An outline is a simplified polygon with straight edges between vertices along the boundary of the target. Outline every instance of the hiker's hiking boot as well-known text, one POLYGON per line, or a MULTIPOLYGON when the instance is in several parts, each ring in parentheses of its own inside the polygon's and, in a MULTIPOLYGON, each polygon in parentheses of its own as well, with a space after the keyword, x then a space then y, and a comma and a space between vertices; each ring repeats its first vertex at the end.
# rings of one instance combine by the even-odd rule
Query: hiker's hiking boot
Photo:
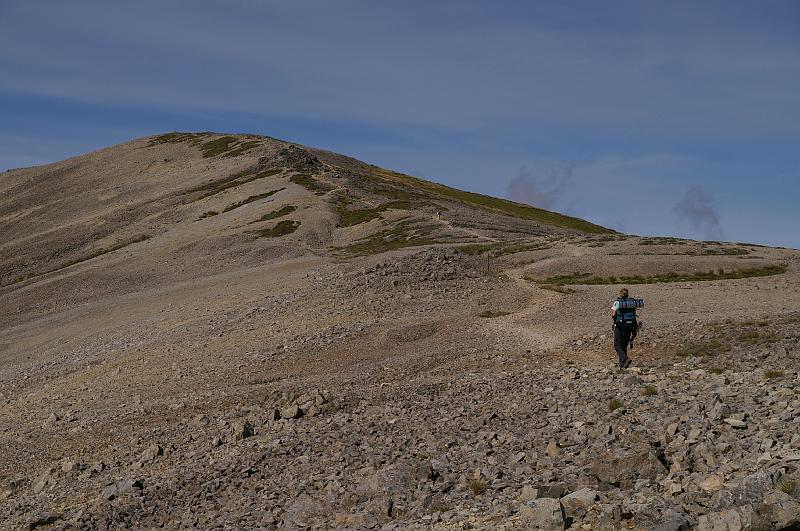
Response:
POLYGON ((625 369, 631 366, 632 362, 632 360, 631 358, 627 358, 621 367, 625 369))

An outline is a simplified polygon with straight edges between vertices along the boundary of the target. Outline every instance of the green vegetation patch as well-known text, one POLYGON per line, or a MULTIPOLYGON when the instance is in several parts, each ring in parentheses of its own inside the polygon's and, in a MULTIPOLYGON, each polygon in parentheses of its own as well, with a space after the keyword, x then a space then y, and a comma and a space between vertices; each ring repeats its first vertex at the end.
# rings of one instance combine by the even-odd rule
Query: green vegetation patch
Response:
POLYGON ((784 493, 790 495, 794 495, 794 493, 797 488, 797 482, 789 477, 783 477, 778 481, 776 485, 779 490, 784 493))
POLYGON ((477 244, 466 245, 458 248, 459 251, 469 256, 475 256, 488 253, 495 257, 531 251, 547 249, 552 246, 544 242, 493 242, 495 243, 477 244))
POLYGON ((301 224, 299 221, 291 220, 284 220, 279 222, 273 227, 266 229, 262 229, 255 232, 258 237, 269 237, 271 238, 284 236, 295 232, 301 224))
POLYGON ((577 291, 566 286, 554 284, 542 284, 538 286, 539 288, 563 294, 572 294, 577 291))
POLYGON ((740 333, 736 338, 741 342, 750 345, 768 344, 780 341, 778 335, 773 332, 768 331, 748 330, 740 333))
POLYGON ((255 221, 251 222, 251 224, 270 220, 285 216, 295 211, 297 207, 293 205, 287 205, 264 215, 255 221))
POLYGON ((720 248, 707 248, 698 254, 705 255, 723 255, 738 256, 750 254, 751 251, 748 249, 740 247, 724 247, 720 248))
POLYGON ((384 169, 370 165, 371 177, 390 183, 397 183, 414 190, 461 202, 473 206, 518 218, 562 227, 590 233, 613 233, 614 231, 578 218, 571 217, 520 203, 476 193, 463 191, 384 169))
POLYGON ((196 144, 212 134, 208 132, 193 133, 185 132, 171 132, 164 134, 155 136, 150 141, 148 145, 151 147, 156 145, 165 144, 189 142, 196 144))
POLYGON ((671 237, 650 237, 648 238, 644 238, 639 241, 638 245, 678 245, 688 243, 688 241, 682 239, 671 237))
POLYGON ((780 378, 784 376, 785 374, 783 370, 765 370, 764 373, 764 377, 769 379, 780 378))
POLYGON ((194 188, 189 189, 186 193, 194 193, 201 192, 202 194, 199 199, 203 199, 220 193, 231 188, 234 188, 253 181, 273 176, 281 172, 277 169, 258 171, 252 168, 234 174, 224 178, 212 181, 194 188))
POLYGON ((295 174, 290 177, 290 181, 303 187, 316 195, 322 195, 334 189, 334 187, 328 184, 315 179, 312 175, 303 173, 295 174))
POLYGON ((784 264, 752 268, 727 271, 722 269, 715 271, 687 273, 679 273, 675 272, 646 276, 639 276, 601 277, 593 276, 589 273, 573 273, 569 275, 561 275, 540 279, 536 279, 526 275, 524 279, 543 285, 593 285, 624 284, 646 284, 680 282, 691 282, 725 280, 769 276, 786 273, 788 266, 784 264))
POLYGON ((676 352, 676 355, 680 357, 712 357, 732 350, 730 344, 719 339, 711 339, 706 341, 695 342, 687 343, 676 352))
POLYGON ((481 480, 474 479, 469 482, 469 488, 473 495, 479 496, 483 494, 487 491, 488 487, 487 483, 481 480))
POLYGON ((487 310, 480 313, 478 317, 485 318, 494 318, 506 316, 511 314, 513 312, 501 311, 493 311, 487 310))
POLYGON ((203 141, 214 134, 210 132, 191 133, 185 132, 172 132, 153 137, 150 141, 148 145, 152 147, 160 144, 189 143, 198 147, 205 158, 217 156, 234 157, 245 153, 262 144, 260 140, 252 138, 245 140, 232 136, 228 135, 205 141, 203 141))
POLYGON ((380 253, 410 247, 429 245, 440 243, 451 243, 444 240, 435 238, 431 232, 437 227, 415 224, 411 220, 405 219, 398 222, 390 228, 378 232, 368 237, 359 240, 348 246, 337 249, 349 254, 360 256, 380 253))
POLYGON ((285 189, 285 188, 278 189, 267 192, 261 194, 253 195, 241 201, 232 204, 227 206, 223 209, 223 213, 228 212, 235 209, 250 203, 263 199, 267 198, 285 189))
POLYGON ((656 387, 652 386, 645 386, 641 391, 641 395, 646 397, 658 395, 658 390, 656 387))
POLYGON ((218 156, 230 157, 240 155, 249 151, 261 143, 256 140, 243 141, 233 136, 225 136, 201 143, 199 147, 204 158, 208 158, 218 156))
POLYGON ((391 209, 404 210, 409 210, 411 206, 410 202, 406 200, 396 200, 385 203, 373 208, 359 209, 350 209, 349 206, 352 205, 352 200, 347 196, 342 194, 335 200, 335 208, 339 218, 337 227, 345 227, 352 226, 367 222, 373 219, 383 218, 381 214, 391 209))
POLYGON ((623 407, 624 405, 623 401, 619 399, 614 398, 609 401, 608 406, 609 411, 613 412, 614 411, 623 407))

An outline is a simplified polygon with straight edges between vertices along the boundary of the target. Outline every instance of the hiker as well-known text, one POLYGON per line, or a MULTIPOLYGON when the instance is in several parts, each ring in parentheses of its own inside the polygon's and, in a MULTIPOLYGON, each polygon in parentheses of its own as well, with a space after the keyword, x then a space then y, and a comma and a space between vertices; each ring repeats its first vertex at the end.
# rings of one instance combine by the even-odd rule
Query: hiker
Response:
POLYGON ((638 329, 638 325, 636 315, 636 308, 643 304, 640 300, 629 298, 629 294, 627 288, 622 288, 619 293, 619 297, 614 303, 611 309, 611 313, 613 321, 614 347, 619 357, 619 367, 624 369, 630 366, 632 361, 627 352, 629 345, 635 337, 638 329))

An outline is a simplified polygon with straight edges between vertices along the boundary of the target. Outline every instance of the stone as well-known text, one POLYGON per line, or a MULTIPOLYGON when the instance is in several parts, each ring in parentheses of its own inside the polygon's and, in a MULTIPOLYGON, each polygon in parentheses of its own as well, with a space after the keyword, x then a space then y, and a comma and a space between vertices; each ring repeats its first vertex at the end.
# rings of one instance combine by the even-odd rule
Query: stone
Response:
POLYGON ((564 514, 567 518, 573 518, 585 515, 590 507, 594 504, 598 497, 597 491, 587 488, 583 488, 575 492, 562 497, 560 501, 563 508, 564 514))
POLYGON ((565 522, 560 503, 558 499, 550 498, 539 498, 524 502, 520 505, 519 510, 520 519, 521 523, 530 529, 561 530, 565 529, 565 522))
POLYGON ((724 422, 737 429, 746 429, 747 427, 747 423, 741 420, 729 417, 724 419, 724 422))
POLYGON ((34 493, 40 493, 53 483, 54 480, 53 475, 55 471, 55 467, 49 467, 43 471, 32 484, 32 489, 34 493))
POLYGON ((791 496, 781 491, 774 489, 765 493, 763 497, 762 502, 754 507, 757 514, 774 529, 788 529, 800 525, 800 503, 791 496))
POLYGON ((548 444, 546 448, 546 452, 549 457, 554 458, 560 455, 561 451, 558 445, 555 441, 551 440, 548 444))
POLYGON ((63 473, 68 474, 78 470, 82 467, 80 464, 74 461, 70 460, 66 460, 62 462, 61 469, 63 473))
POLYGON ((627 489, 631 489, 638 479, 656 480, 661 475, 668 471, 651 448, 642 446, 618 455, 607 452, 595 459, 591 466, 591 472, 599 480, 612 485, 627 489))
POLYGON ((286 419, 295 419, 299 418, 304 414, 298 405, 294 404, 285 408, 280 411, 281 418, 286 419))
POLYGON ((529 485, 524 485, 518 499, 520 502, 524 502, 530 500, 538 498, 538 489, 535 488, 529 485))
POLYGON ((163 448, 157 443, 155 443, 146 449, 140 457, 140 463, 146 463, 150 462, 154 460, 159 456, 163 455, 163 448))
POLYGON ((714 502, 717 508, 726 508, 732 506, 754 505, 760 502, 763 498, 765 493, 773 489, 773 486, 771 474, 765 470, 761 470, 744 478, 734 487, 730 489, 724 489, 720 491, 712 497, 712 502, 714 502))
POLYGON ((752 508, 749 506, 739 509, 729 509, 721 512, 702 515, 699 519, 697 524, 696 531, 743 531, 751 529, 752 513, 752 508))
POLYGON ((538 486, 537 491, 537 498, 550 498, 559 499, 563 496, 566 491, 565 485, 557 484, 550 484, 538 486))
POLYGON ((244 419, 237 419, 232 425, 231 430, 234 440, 242 440, 246 438, 250 437, 254 435, 254 431, 253 426, 248 420, 244 419))
POLYGON ((61 517, 59 514, 44 512, 37 512, 28 517, 26 522, 28 531, 33 530, 39 527, 48 526, 58 521, 61 517))
POLYGON ((670 510, 662 514, 659 522, 651 528, 651 531, 688 531, 692 529, 691 520, 684 514, 670 510))
POLYGON ((321 504, 307 494, 302 494, 289 505, 286 512, 286 521, 294 528, 303 528, 310 527, 313 519, 319 515, 322 510, 321 504))
POLYGON ((101 490, 101 498, 107 500, 112 500, 123 494, 130 492, 135 489, 142 489, 143 485, 141 481, 136 479, 126 479, 117 481, 101 490))
POLYGON ((719 491, 722 487, 724 483, 724 477, 720 474, 711 474, 699 483, 699 487, 704 491, 709 493, 713 493, 719 491))

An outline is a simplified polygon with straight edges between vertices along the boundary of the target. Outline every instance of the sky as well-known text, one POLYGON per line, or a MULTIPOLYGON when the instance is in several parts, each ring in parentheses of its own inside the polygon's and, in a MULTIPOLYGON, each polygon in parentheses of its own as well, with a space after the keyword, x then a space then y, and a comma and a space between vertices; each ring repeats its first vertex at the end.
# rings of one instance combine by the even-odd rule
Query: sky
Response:
POLYGON ((138 137, 175 130, 263 134, 354 156, 367 162, 467 190, 499 196, 570 214, 626 233, 747 242, 800 248, 800 2, 763 0, 649 1, 492 1, 218 0, 109 2, 105 0, 0 2, 0 170, 48 163, 138 137))

